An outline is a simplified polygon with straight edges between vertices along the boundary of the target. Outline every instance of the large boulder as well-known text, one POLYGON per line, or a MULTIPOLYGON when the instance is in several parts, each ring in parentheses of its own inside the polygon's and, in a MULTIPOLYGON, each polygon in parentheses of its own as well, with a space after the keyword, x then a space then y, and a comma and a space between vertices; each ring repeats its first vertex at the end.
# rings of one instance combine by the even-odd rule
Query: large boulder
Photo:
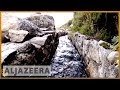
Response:
POLYGON ((117 70, 118 68, 116 67, 118 64, 114 62, 119 59, 117 59, 118 57, 118 53, 117 51, 113 51, 109 49, 105 49, 103 46, 99 45, 104 42, 105 43, 107 42, 102 41, 98 41, 92 38, 90 38, 77 32, 77 33, 74 34, 69 37, 71 40, 73 44, 76 48, 78 50, 79 54, 83 56, 85 61, 87 65, 87 69, 89 72, 90 77, 97 78, 112 78, 110 77, 114 78, 112 77, 116 78, 118 75, 118 70, 117 70))
POLYGON ((8 33, 10 34, 8 34, 11 42, 22 42, 28 34, 30 32, 23 30, 9 30, 8 33))
POLYGON ((23 19, 22 19, 20 23, 17 24, 19 24, 18 29, 19 30, 27 30, 30 34, 35 35, 39 33, 41 33, 41 31, 38 26, 27 20, 23 19))
POLYGON ((2 27, 1 28, 3 32, 4 30, 4 32, 9 30, 10 29, 17 29, 19 25, 18 22, 19 24, 21 20, 20 19, 20 18, 15 17, 5 13, 2 13, 2 15, 1 22, 2 20, 1 24, 2 22, 2 27))
POLYGON ((38 49, 36 53, 36 58, 38 61, 38 63, 45 64, 43 65, 50 64, 52 58, 55 53, 56 50, 59 42, 59 38, 57 33, 54 34, 50 35, 49 35, 46 40, 43 46, 40 46, 42 47, 38 49))
POLYGON ((3 38, 2 42, 6 42, 2 44, 2 64, 5 65, 37 65, 46 64, 50 64, 52 56, 53 56, 56 50, 57 46, 59 42, 58 38, 59 38, 58 32, 57 34, 55 31, 54 20, 52 16, 45 15, 41 15, 38 13, 35 14, 26 18, 20 18, 11 16, 7 14, 3 15, 2 22, 3 27, 2 28, 2 32, 4 32, 3 38), (9 41, 11 42, 8 42, 9 41), (9 43, 6 43, 7 42, 9 43))
POLYGON ((4 51, 3 49, 2 53, 2 65, 35 65, 46 64, 50 64, 52 56, 53 56, 56 50, 58 43, 59 39, 58 41, 58 34, 54 34, 52 35, 48 35, 41 37, 35 37, 31 39, 30 40, 23 43, 8 43, 8 44, 7 46, 5 42, 4 48, 3 46, 4 51), (18 45, 13 45, 16 44, 18 45), (5 46, 6 45, 6 48, 5 46))
POLYGON ((9 43, 3 43, 2 46, 2 54, 1 52, 2 57, 1 59, 2 61, 2 64, 6 58, 12 53, 16 51, 21 45, 21 43, 13 43, 7 42, 9 43))
POLYGON ((52 16, 37 14, 33 14, 33 15, 26 18, 20 18, 12 16, 8 15, 10 14, 5 14, 5 12, 2 16, 2 31, 6 32, 7 33, 10 29, 17 30, 24 30, 28 31, 30 35, 36 35, 41 36, 45 34, 43 33, 49 33, 47 32, 41 32, 44 31, 49 31, 51 33, 50 31, 54 31, 55 29, 54 18, 52 16))
POLYGON ((49 34, 47 35, 42 36, 44 37, 33 37, 30 41, 30 43, 36 47, 37 48, 39 48, 44 45, 47 38, 48 38, 49 34))
POLYGON ((25 30, 29 32, 29 34, 34 35, 39 35, 37 34, 41 33, 41 31, 39 27, 31 22, 23 18, 24 19, 16 17, 7 15, 3 15, 2 18, 2 31, 7 32, 11 29, 18 30, 25 30))
MULTIPOLYGON (((11 51, 11 53, 8 53, 6 58, 3 58, 4 62, 1 64, 6 65, 20 65, 18 64, 22 65, 23 63, 23 65, 28 64, 35 64, 35 62, 34 62, 32 57, 34 56, 35 51, 35 47, 27 41, 27 42, 21 44, 20 43, 18 47, 14 48, 14 49, 12 52, 10 48, 9 50, 8 48, 8 51, 11 51)), ((4 56, 4 53, 2 53, 2 56, 4 56)))
POLYGON ((52 28, 51 26, 55 27, 54 26, 54 18, 51 16, 38 14, 35 14, 30 17, 26 18, 26 19, 30 21, 36 25, 40 28, 47 28, 51 27, 52 28))
POLYGON ((111 64, 113 64, 117 62, 119 55, 118 51, 112 51, 107 57, 107 58, 111 64))
POLYGON ((57 32, 59 37, 62 36, 64 36, 68 34, 67 32, 61 31, 63 32, 59 31, 61 32, 57 32))

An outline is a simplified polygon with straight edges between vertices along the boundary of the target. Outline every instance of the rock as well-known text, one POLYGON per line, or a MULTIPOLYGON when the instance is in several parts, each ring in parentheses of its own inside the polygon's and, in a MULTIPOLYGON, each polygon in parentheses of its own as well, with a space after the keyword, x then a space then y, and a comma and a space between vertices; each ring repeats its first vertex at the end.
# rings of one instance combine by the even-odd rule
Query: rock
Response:
MULTIPOLYGON (((35 37, 23 43, 8 43, 8 46, 2 48, 5 49, 2 52, 2 61, 5 61, 1 64, 6 65, 39 65, 44 64, 42 65, 49 64, 50 64, 51 60, 51 59, 53 56, 57 47, 58 43, 58 34, 55 34, 51 35, 46 35, 42 37, 35 37), (7 51, 7 56, 6 54, 7 51)), ((6 44, 5 42, 4 47, 6 44)))
POLYGON ((36 34, 41 33, 41 31, 39 27, 31 22, 23 18, 24 19, 15 17, 8 15, 3 15, 2 22, 2 31, 7 31, 11 29, 18 30, 24 30, 28 31, 30 35, 38 35, 36 34))
POLYGON ((33 65, 37 63, 37 62, 35 58, 35 54, 36 50, 35 46, 34 46, 29 42, 28 41, 26 42, 21 46, 23 47, 18 48, 17 53, 15 56, 17 62, 18 61, 20 62, 20 66, 22 64, 26 65, 25 64, 29 65, 33 65))
POLYGON ((44 45, 46 40, 49 35, 45 35, 42 37, 35 37, 30 40, 30 43, 36 47, 37 48, 39 48, 44 45))
POLYGON ((64 36, 68 34, 67 32, 57 32, 59 37, 62 36, 64 36))
POLYGON ((97 63, 96 62, 91 60, 88 65, 87 69, 89 70, 90 76, 88 77, 94 78, 98 78, 99 76, 97 63))
POLYGON ((42 33, 42 32, 38 26, 29 21, 25 19, 22 19, 20 23, 19 22, 19 26, 18 29, 21 30, 25 30, 29 32, 31 36, 32 35, 38 35, 38 33, 42 33))
POLYGON ((111 66, 110 71, 111 69, 110 74, 109 78, 119 77, 119 66, 118 65, 116 66, 111 66))
POLYGON ((9 30, 10 29, 17 29, 19 24, 17 23, 21 23, 19 22, 21 21, 20 18, 15 17, 8 15, 10 14, 2 13, 2 19, 1 17, 2 21, 2 27, 1 28, 3 32, 4 30, 4 32, 9 30))
POLYGON ((4 26, 4 28, 2 28, 2 32, 5 32, 5 34, 3 38, 5 38, 3 41, 6 43, 2 44, 2 65, 50 65, 51 60, 55 52, 59 42, 59 36, 57 32, 56 34, 55 28, 54 21, 53 17, 46 15, 34 14, 36 15, 31 16, 27 18, 22 18, 12 17, 8 15, 3 16, 5 17, 2 23, 4 26), (10 39, 11 42, 7 43, 5 42, 7 42, 6 38, 10 39))
POLYGON ((54 31, 45 31, 44 30, 43 35, 50 34, 54 34, 56 32, 54 31))
POLYGON ((22 42, 28 34, 30 32, 23 30, 9 30, 8 33, 9 33, 9 37, 11 42, 22 42))
POLYGON ((110 44, 102 40, 101 39, 98 43, 100 46, 100 44, 105 43, 111 46, 110 44))
POLYGON ((49 31, 49 29, 47 28, 40 28, 41 31, 49 31))
POLYGON ((2 62, 4 62, 4 61, 9 55, 10 54, 16 51, 21 45, 19 42, 19 44, 15 43, 9 43, 11 42, 7 43, 3 43, 2 46, 2 62))
POLYGON ((47 28, 51 26, 55 27, 54 26, 54 18, 51 16, 46 15, 34 14, 33 16, 26 18, 26 19, 30 21, 36 25, 40 28, 47 28))
POLYGON ((2 43, 6 43, 11 41, 10 40, 9 37, 5 34, 2 33, 2 43))
MULTIPOLYGON (((35 35, 42 36, 46 33, 41 31, 49 31, 51 33, 50 31, 54 31, 55 30, 54 19, 52 16, 38 14, 34 14, 34 15, 27 18, 19 18, 11 16, 8 14, 3 14, 2 23, 2 31, 7 31, 11 29, 16 30, 25 30, 29 32, 29 35, 35 35)), ((47 35, 48 32, 46 32, 47 35)))
POLYGON ((104 43, 107 43, 105 41, 101 40, 97 43, 99 44, 104 43))
MULTIPOLYGON (((118 52, 117 51, 113 51, 109 49, 106 49, 99 45, 99 44, 105 42, 101 40, 102 41, 98 41, 94 39, 88 39, 88 37, 77 32, 78 33, 73 34, 73 36, 70 36, 70 38, 73 44, 76 48, 81 56, 83 56, 85 61, 87 65, 87 70, 89 71, 90 77, 99 78, 104 78, 108 77, 106 78, 112 77, 116 78, 117 74, 115 74, 119 72, 113 73, 114 71, 112 70, 116 68, 115 67, 116 63, 114 63, 118 56, 118 52), (113 68, 110 68, 111 67, 113 68)), ((108 44, 110 45, 109 42, 108 44)))
POLYGON ((47 65, 45 64, 50 64, 52 58, 55 53, 57 47, 59 42, 58 38, 59 38, 57 33, 56 33, 52 35, 50 35, 48 36, 43 46, 41 46, 41 49, 40 47, 36 53, 36 59, 39 61, 37 62, 43 64, 47 65))
MULTIPOLYGON (((27 42, 23 43, 19 46, 14 49, 14 51, 11 51, 7 57, 3 58, 4 59, 4 63, 1 64, 5 65, 33 65, 37 63, 36 59, 35 61, 35 55, 36 49, 32 44, 31 45, 29 41, 25 41, 27 42)), ((2 56, 5 54, 3 53, 2 52, 3 55, 2 56)))
POLYGON ((117 61, 119 56, 118 51, 113 51, 108 55, 107 59, 111 62, 109 63, 113 64, 117 61))

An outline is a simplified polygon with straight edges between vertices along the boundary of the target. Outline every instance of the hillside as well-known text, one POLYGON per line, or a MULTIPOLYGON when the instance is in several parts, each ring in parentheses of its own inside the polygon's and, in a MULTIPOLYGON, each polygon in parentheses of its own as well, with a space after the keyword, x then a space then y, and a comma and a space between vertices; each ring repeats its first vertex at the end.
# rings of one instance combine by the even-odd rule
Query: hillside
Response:
POLYGON ((65 24, 60 27, 63 28, 73 31, 71 32, 80 32, 80 33, 91 37, 92 38, 93 38, 99 41, 100 40, 106 41, 106 42, 110 43, 116 47, 112 48, 115 50, 118 50, 118 13, 105 13, 89 12, 74 12, 74 18, 71 20, 70 20, 65 24))

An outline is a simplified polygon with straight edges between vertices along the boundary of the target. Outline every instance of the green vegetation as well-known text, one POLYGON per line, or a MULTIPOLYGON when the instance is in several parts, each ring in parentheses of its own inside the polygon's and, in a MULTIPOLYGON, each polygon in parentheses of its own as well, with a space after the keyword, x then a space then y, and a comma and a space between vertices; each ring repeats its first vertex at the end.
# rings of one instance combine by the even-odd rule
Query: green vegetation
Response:
MULTIPOLYGON (((94 38, 97 40, 102 40, 112 44, 113 46, 113 50, 118 50, 118 45, 119 47, 118 42, 118 13, 106 13, 90 12, 74 12, 74 15, 73 19, 68 21, 69 22, 62 26, 63 28, 71 30, 73 32, 80 32, 82 34, 93 37, 94 38)), ((104 48, 109 48, 109 46, 103 43, 102 46, 106 47, 104 48)))
POLYGON ((110 49, 110 45, 108 45, 108 44, 104 42, 99 45, 102 46, 106 49, 110 49))
POLYGON ((93 24, 94 25, 93 23, 97 20, 96 18, 99 18, 97 17, 101 15, 94 13, 90 14, 92 13, 85 13, 81 12, 83 13, 79 12, 75 12, 74 14, 73 23, 72 31, 77 31, 81 33, 86 35, 93 36, 95 32, 94 28, 93 24), (96 17, 95 16, 96 14, 96 17))
POLYGON ((99 40, 103 40, 109 42, 111 42, 111 39, 118 34, 118 23, 117 18, 118 20, 118 14, 116 13, 103 13, 89 12, 91 13, 85 12, 75 12, 74 15, 74 17, 72 21, 73 27, 70 29, 73 31, 77 31, 85 35, 93 36, 95 38, 99 40))
POLYGON ((71 31, 75 32, 80 32, 82 34, 94 37, 95 38, 98 40, 102 40, 106 41, 110 43, 112 43, 112 39, 114 36, 118 36, 118 13, 104 13, 88 12, 74 12, 74 17, 73 19, 68 21, 69 22, 62 26, 62 28, 73 30, 71 31))
POLYGON ((119 48, 119 42, 118 44, 119 40, 119 36, 114 36, 112 40, 113 44, 113 50, 117 51, 119 48))

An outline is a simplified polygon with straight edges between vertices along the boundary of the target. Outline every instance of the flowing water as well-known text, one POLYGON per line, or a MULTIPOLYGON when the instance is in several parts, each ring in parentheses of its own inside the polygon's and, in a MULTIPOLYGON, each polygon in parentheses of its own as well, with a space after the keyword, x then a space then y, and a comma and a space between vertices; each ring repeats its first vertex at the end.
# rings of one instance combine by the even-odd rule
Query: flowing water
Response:
POLYGON ((66 77, 64 78, 69 77, 67 78, 75 77, 73 78, 78 77, 86 77, 85 66, 83 62, 83 61, 75 48, 72 44, 70 40, 68 39, 68 35, 64 36, 63 36, 59 38, 59 44, 57 48, 56 52, 53 58, 52 59, 51 65, 52 67, 52 71, 51 73, 52 77, 58 78, 62 77, 66 77))

